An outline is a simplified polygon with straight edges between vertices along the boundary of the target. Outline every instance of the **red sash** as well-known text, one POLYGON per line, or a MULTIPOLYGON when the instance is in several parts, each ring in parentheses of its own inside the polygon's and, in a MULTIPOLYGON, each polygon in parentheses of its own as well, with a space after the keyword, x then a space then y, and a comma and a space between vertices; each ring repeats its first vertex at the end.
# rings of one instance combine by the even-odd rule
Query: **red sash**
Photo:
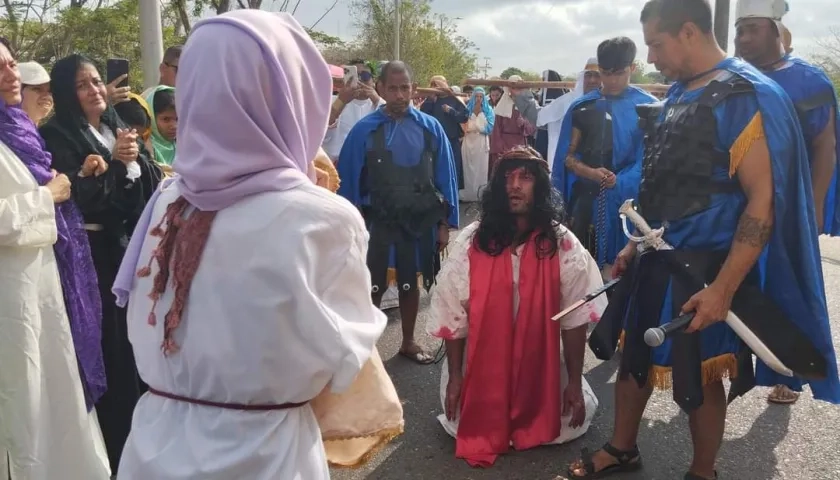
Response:
POLYGON ((467 338, 467 366, 462 388, 460 418, 456 440, 456 457, 465 459, 471 466, 491 467, 499 454, 508 451, 511 441, 516 450, 532 448, 556 439, 561 433, 561 384, 560 325, 550 319, 560 306, 559 257, 537 258, 535 240, 533 235, 524 246, 520 265, 519 286, 520 304, 515 324, 513 320, 513 274, 510 248, 495 258, 473 247, 469 253, 470 272, 469 331, 467 338))

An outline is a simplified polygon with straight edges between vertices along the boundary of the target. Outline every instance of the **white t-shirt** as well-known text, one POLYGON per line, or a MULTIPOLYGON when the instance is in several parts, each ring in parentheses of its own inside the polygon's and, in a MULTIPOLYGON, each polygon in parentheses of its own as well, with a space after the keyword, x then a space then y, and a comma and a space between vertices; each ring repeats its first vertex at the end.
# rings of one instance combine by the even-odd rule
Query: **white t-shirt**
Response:
MULTIPOLYGON (((380 106, 385 104, 385 101, 380 98, 379 103, 375 106, 369 99, 357 100, 353 100, 347 103, 335 124, 330 126, 325 136, 322 146, 329 157, 334 160, 337 160, 344 142, 353 126, 359 121, 380 106)), ((338 97, 333 96, 333 102, 338 97)))

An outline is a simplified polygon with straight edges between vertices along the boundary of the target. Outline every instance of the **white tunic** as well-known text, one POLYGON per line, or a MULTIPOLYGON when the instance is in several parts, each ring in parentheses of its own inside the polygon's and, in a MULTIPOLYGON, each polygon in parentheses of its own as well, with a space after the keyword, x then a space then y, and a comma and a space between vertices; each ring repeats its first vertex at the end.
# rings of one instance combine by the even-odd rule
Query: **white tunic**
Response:
POLYGON ((487 180, 489 165, 489 135, 483 133, 488 123, 483 112, 479 112, 479 114, 471 113, 461 147, 462 153, 465 186, 460 193, 460 200, 467 202, 475 202, 479 200, 482 187, 487 184, 487 180))
POLYGON ((24 164, 5 144, 0 143, 0 285, 0 438, 0 479, 14 479, 37 480, 100 480, 109 478, 110 470, 104 444, 95 413, 86 411, 83 391, 53 248, 57 235, 54 204, 49 189, 39 186, 24 164))
MULTIPOLYGON (((443 265, 432 293, 427 330, 431 335, 446 326, 456 338, 467 338, 468 332, 470 277, 469 252, 472 247, 472 240, 479 223, 475 222, 462 231, 449 249, 449 254, 443 265)), ((595 261, 573 234, 564 227, 558 226, 560 238, 557 257, 560 264, 560 275, 561 309, 565 308, 604 284, 595 261)), ((568 427, 571 416, 564 416, 561 435, 549 444, 565 443, 579 437, 587 431, 598 405, 598 399, 584 378, 582 383, 586 414, 584 424, 577 428, 568 427)), ((560 320, 562 330, 570 330, 599 320, 607 304, 605 296, 601 296, 560 320)), ((512 254, 513 286, 514 292, 512 318, 515 322, 519 304, 518 282, 521 257, 512 254)), ((444 360, 441 374, 440 393, 441 405, 445 407, 446 389, 449 378, 447 364, 444 360)), ((437 418, 446 431, 452 436, 456 436, 459 416, 453 423, 443 413, 437 418)), ((568 373, 565 368, 561 371, 560 396, 568 384, 568 373)), ((464 355, 464 372, 466 367, 467 355, 464 355)), ((521 253, 524 246, 520 246, 517 253, 521 253)), ((561 337, 561 359, 562 355, 562 341, 561 337)))
MULTIPOLYGON (((148 297, 158 265, 153 264, 151 277, 136 278, 128 306, 128 330, 141 378, 154 389, 187 397, 217 402, 247 404, 279 404, 312 400, 331 382, 333 391, 342 391, 350 385, 369 356, 386 323, 386 317, 373 306, 370 297, 370 276, 365 262, 369 237, 359 211, 344 199, 312 183, 284 191, 253 195, 217 213, 200 265, 193 280, 181 324, 173 335, 181 350, 167 357, 161 351, 165 316, 174 297, 171 282, 156 308, 157 326, 147 324, 152 302, 148 297)), ((120 480, 317 480, 330 478, 317 421, 310 407, 258 412, 207 407, 145 394, 135 409, 131 431, 118 469, 120 480)), ((179 197, 178 183, 174 182, 162 191, 151 216, 151 227, 158 224, 168 205, 179 197)), ((146 264, 159 239, 148 236, 141 251, 138 268, 146 264)))

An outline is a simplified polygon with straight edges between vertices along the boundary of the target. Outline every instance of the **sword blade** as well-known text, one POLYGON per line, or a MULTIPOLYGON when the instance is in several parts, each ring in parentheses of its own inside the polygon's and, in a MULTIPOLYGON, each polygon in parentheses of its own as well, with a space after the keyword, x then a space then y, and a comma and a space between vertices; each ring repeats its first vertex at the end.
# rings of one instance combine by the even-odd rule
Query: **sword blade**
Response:
POLYGON ((608 282, 594 291, 588 294, 581 299, 578 300, 562 311, 551 318, 552 320, 556 321, 564 317, 613 288, 617 284, 621 277, 619 277, 608 282))

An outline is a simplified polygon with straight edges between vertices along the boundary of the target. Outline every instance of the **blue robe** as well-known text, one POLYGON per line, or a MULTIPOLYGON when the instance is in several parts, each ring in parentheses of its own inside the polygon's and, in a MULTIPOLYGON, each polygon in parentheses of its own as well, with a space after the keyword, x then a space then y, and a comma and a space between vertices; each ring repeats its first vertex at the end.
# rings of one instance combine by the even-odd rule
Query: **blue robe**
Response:
POLYGON ((840 236, 840 170, 840 112, 837 107, 837 98, 833 85, 822 69, 797 58, 788 58, 789 65, 778 70, 763 72, 769 77, 780 85, 787 93, 795 104, 819 94, 831 92, 834 102, 834 112, 830 105, 824 105, 810 111, 805 115, 804 122, 801 126, 808 150, 809 158, 813 160, 813 140, 827 127, 831 114, 835 119, 835 131, 836 147, 835 168, 832 180, 825 199, 823 228, 820 233, 836 236, 840 236))
MULTIPOLYGON (((561 192, 567 205, 571 202, 572 187, 577 180, 577 176, 565 167, 565 159, 569 150, 573 127, 572 116, 576 108, 582 104, 594 102, 596 108, 605 110, 612 116, 613 150, 612 166, 606 166, 616 173, 616 186, 605 191, 606 220, 603 231, 596 232, 598 265, 612 264, 619 251, 626 245, 627 239, 623 233, 618 214, 619 207, 627 199, 637 199, 641 175, 641 167, 643 152, 643 133, 639 127, 639 118, 635 108, 637 105, 654 103, 659 101, 649 93, 631 85, 621 95, 614 97, 603 95, 600 90, 592 91, 573 102, 564 117, 555 155, 554 167, 552 171, 552 182, 555 188, 561 192)), ((592 209, 597 212, 598 199, 592 209)))
MULTIPOLYGON (((424 129, 432 134, 437 155, 434 183, 436 187, 446 200, 449 214, 447 221, 451 228, 459 228, 458 188, 453 151, 440 123, 435 119, 412 107, 399 122, 386 115, 381 107, 356 123, 349 133, 342 147, 337 165, 338 172, 341 183, 337 193, 358 207, 370 204, 368 196, 362 196, 360 190, 361 178, 368 150, 372 148, 372 134, 380 125, 385 124, 385 136, 388 148, 392 151, 393 162, 400 166, 411 167, 417 165, 425 148, 424 129)), ((395 250, 392 246, 391 252, 390 267, 395 266, 395 250)), ((429 235, 438 236, 436 227, 429 235)))
MULTIPOLYGON (((730 58, 723 61, 718 67, 744 78, 754 86, 755 95, 737 95, 724 100, 715 108, 718 136, 716 149, 727 152, 756 113, 760 112, 770 156, 775 191, 773 232, 763 254, 767 258, 760 269, 757 265, 752 274, 759 276, 763 292, 775 301, 785 314, 804 332, 826 359, 829 369, 827 380, 809 382, 815 398, 833 403, 840 403, 840 382, 830 328, 819 250, 807 150, 792 102, 779 85, 771 81, 751 66, 737 59, 730 58)), ((669 222, 662 238, 676 249, 729 250, 741 215, 747 203, 746 197, 740 192, 713 194, 710 208, 686 218, 669 222)), ((703 360, 739 351, 742 343, 727 324, 719 322, 701 332, 701 352, 703 360)), ((757 359, 756 384, 763 386, 782 384, 801 386, 802 381, 777 374, 757 359)), ((703 89, 687 92, 684 84, 676 83, 669 90, 663 115, 670 103, 689 102, 697 99, 703 89)), ((663 345, 653 350, 653 364, 670 367, 671 340, 667 339, 663 345)), ((663 305, 659 323, 663 324, 674 318, 669 289, 663 305)), ((729 172, 721 169, 713 175, 725 182, 729 172)), ((651 221, 653 229, 662 226, 651 221)))

